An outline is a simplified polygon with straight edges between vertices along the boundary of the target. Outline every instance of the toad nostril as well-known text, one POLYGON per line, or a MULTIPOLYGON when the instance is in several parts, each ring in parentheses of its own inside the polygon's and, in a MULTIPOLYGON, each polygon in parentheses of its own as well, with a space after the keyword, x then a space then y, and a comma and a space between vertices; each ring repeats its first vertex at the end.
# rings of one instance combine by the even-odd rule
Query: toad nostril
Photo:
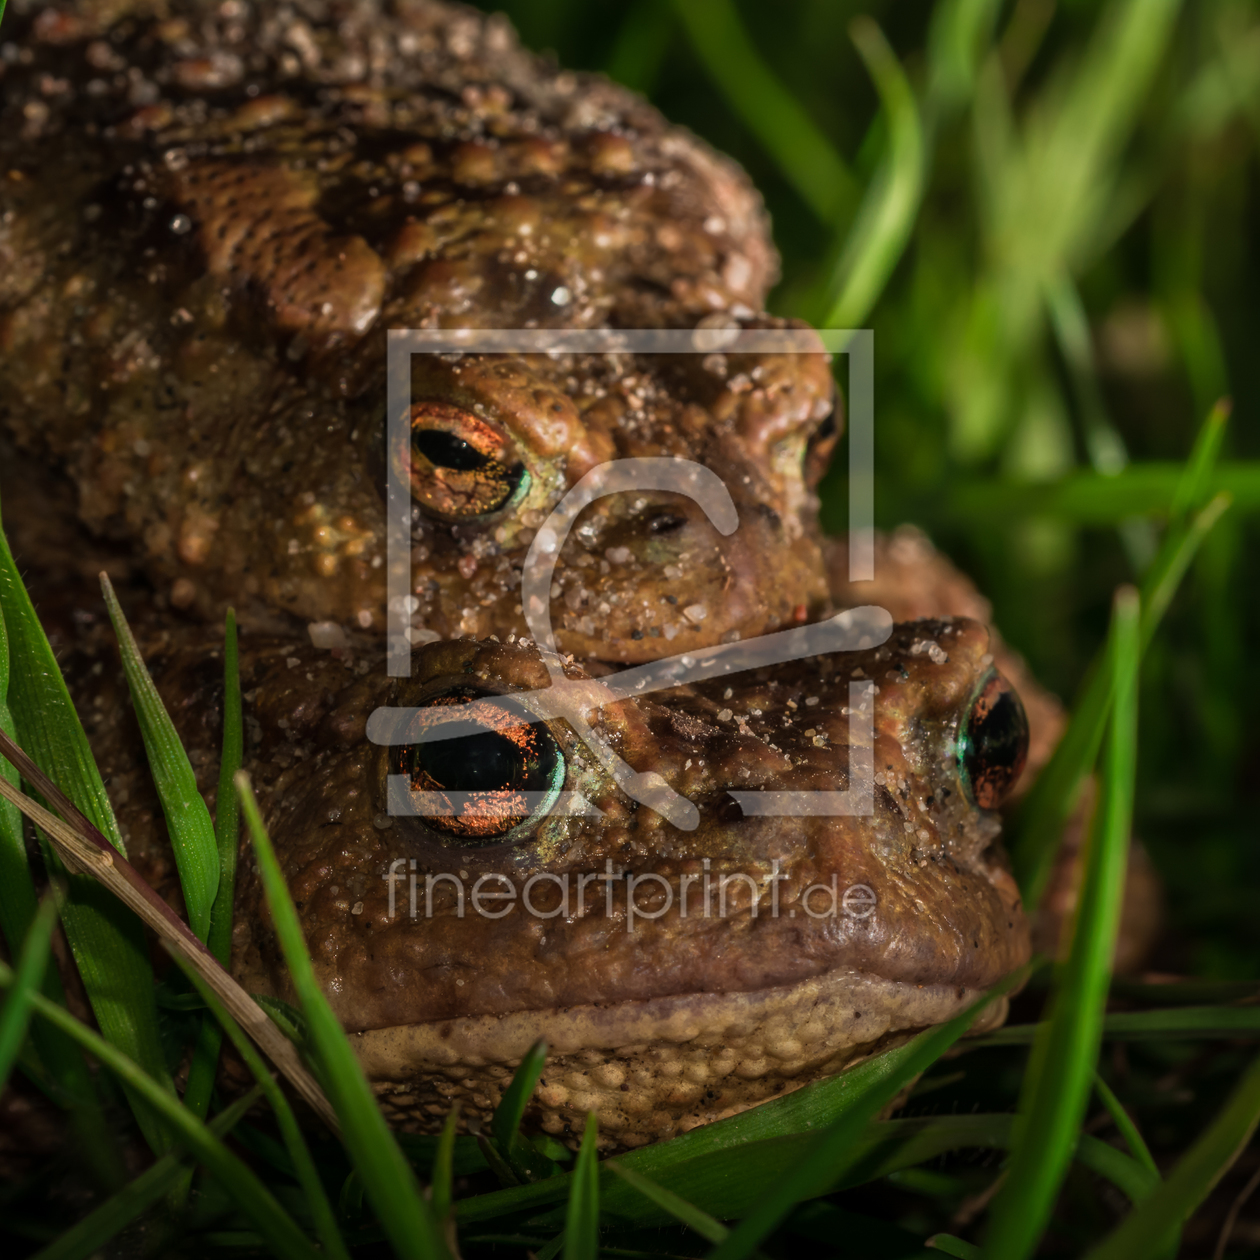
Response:
POLYGON ((668 511, 657 514, 651 518, 648 524, 649 531, 654 535, 662 535, 675 532, 686 524, 686 518, 678 513, 668 511))

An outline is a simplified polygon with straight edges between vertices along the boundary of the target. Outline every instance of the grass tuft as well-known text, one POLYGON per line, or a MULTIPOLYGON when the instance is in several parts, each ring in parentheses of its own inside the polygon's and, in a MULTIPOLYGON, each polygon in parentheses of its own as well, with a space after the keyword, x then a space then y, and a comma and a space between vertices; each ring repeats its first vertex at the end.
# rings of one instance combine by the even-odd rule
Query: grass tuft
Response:
MULTIPOLYGON (((19 576, 5 534, 0 529, 0 618, 4 622, 9 650, 8 706, 17 738, 49 780, 63 790, 115 850, 125 857, 125 849, 99 772, 54 655, 19 576)), ((173 1091, 159 1035, 152 969, 141 924, 89 876, 67 874, 55 852, 45 842, 42 855, 51 873, 63 881, 67 892, 59 907, 61 922, 94 1015, 103 1035, 165 1088, 173 1091)), ((148 1144, 158 1155, 166 1149, 168 1136, 152 1109, 124 1084, 129 1102, 148 1144)))
POLYGON ((240 771, 235 781, 254 850, 270 913, 306 1023, 310 1047, 342 1129, 344 1144, 361 1178, 365 1194, 398 1256, 411 1260, 437 1260, 450 1255, 433 1212, 382 1115, 363 1072, 315 976, 297 915, 246 775, 240 771))
POLYGON ((154 781, 163 810, 190 925, 197 938, 205 942, 209 933, 211 911, 218 888, 220 862, 210 813, 197 788, 196 778, 177 732, 149 674, 107 574, 100 577, 106 606, 118 641, 124 670, 154 781))
POLYGON ((599 1231, 600 1203, 597 1146, 598 1126, 595 1114, 590 1112, 586 1119, 582 1140, 572 1176, 563 1239, 563 1260, 597 1260, 599 1253, 599 1231))
POLYGON ((1080 898, 1072 926, 1070 948, 1051 995, 1049 1019, 1039 1027, 1024 1080, 1013 1152, 1004 1185, 995 1198, 983 1254, 996 1260, 1019 1260, 1032 1254, 1049 1218, 1074 1149, 1095 1073, 1111 966, 1118 931, 1132 819, 1137 747, 1137 695, 1141 629, 1139 594, 1131 588, 1122 588, 1116 595, 1108 649, 1109 693, 1114 697, 1097 807, 1084 856, 1080 898))

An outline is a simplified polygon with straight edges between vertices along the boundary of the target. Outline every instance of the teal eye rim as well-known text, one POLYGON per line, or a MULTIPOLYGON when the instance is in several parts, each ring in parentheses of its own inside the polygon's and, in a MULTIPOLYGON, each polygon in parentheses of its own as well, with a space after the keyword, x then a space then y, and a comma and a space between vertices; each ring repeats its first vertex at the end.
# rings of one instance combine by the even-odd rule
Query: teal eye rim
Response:
POLYGON ((499 507, 477 519, 483 520, 500 517, 504 514, 513 510, 525 499, 532 487, 533 479, 529 469, 523 464, 518 464, 509 470, 509 476, 517 477, 517 485, 507 500, 499 507))
POLYGON ((999 809, 1018 781, 1026 763, 1029 744, 1029 726, 1023 703, 1012 685, 994 668, 990 668, 979 680, 972 692, 958 728, 955 750, 956 770, 967 801, 975 808, 990 812, 999 809), (973 730, 973 720, 978 717, 987 730, 973 730))

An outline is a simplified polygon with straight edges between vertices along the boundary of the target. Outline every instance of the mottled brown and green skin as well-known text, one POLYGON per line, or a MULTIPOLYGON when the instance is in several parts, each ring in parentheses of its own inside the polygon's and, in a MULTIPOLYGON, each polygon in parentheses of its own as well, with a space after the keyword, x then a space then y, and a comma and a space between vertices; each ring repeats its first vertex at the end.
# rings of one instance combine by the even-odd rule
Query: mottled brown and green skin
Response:
MULTIPOLYGON (((437 3, 331 3, 321 24, 256 4, 11 5, 0 85, 0 417, 28 448, 68 469, 90 528, 130 542, 168 603, 217 620, 229 602, 251 623, 281 628, 285 615, 383 633, 385 340, 388 328, 692 328, 703 321, 774 327, 759 311, 776 265, 759 199, 736 168, 607 80, 559 72, 519 49, 503 22, 437 3)), ((413 541, 415 625, 430 637, 520 632, 519 569, 532 534, 566 489, 599 462, 629 455, 676 455, 706 463, 732 490, 742 527, 724 540, 690 502, 668 495, 619 496, 591 509, 561 557, 552 612, 562 648, 583 658, 639 661, 812 618, 826 601, 804 455, 833 405, 825 355, 673 356, 479 357, 448 365, 416 359, 412 398, 456 403, 488 419, 532 476, 530 494, 504 515, 455 525, 416 516, 413 541), (666 567, 704 617, 685 617, 663 588, 666 567), (630 558, 610 571, 607 551, 630 558)))

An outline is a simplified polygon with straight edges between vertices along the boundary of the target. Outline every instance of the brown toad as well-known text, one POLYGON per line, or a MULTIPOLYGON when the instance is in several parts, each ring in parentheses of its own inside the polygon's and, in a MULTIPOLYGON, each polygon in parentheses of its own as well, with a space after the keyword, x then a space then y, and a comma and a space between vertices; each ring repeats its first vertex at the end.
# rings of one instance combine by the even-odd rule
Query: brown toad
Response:
MULTIPOLYGON (((338 0, 317 20, 290 9, 202 0, 41 5, 16 0, 6 21, 0 85, 0 416, 27 449, 67 469, 77 486, 81 518, 96 532, 129 542, 170 605, 216 619, 231 602, 250 623, 282 629, 292 616, 377 635, 385 629, 385 469, 401 453, 385 449, 387 330, 782 327, 760 311, 776 265, 760 201, 739 170, 611 82, 557 71, 519 49, 504 22, 440 3, 338 0)), ((664 492, 616 496, 591 507, 560 558, 550 610, 563 650, 588 658, 636 662, 814 618, 826 602, 810 484, 833 433, 831 369, 822 354, 419 355, 413 363, 409 484, 412 494, 410 616, 417 639, 521 632, 520 567, 531 536, 567 488, 600 463, 625 456, 680 456, 718 472, 734 497, 741 528, 725 538, 686 500, 664 492)))
MULTIPOLYGON (((632 768, 653 772, 698 808, 698 826, 682 829, 627 795, 565 720, 536 721, 513 697, 546 694, 550 677, 535 647, 459 640, 418 649, 410 680, 386 680, 378 658, 260 639, 244 653, 250 769, 323 985, 396 1123, 427 1128, 459 1097, 467 1113, 486 1115, 529 1044, 545 1035, 552 1057, 530 1113, 546 1130, 561 1134, 593 1108, 608 1139, 629 1146, 687 1130, 839 1069, 954 1014, 1028 957, 1028 929, 999 848, 996 808, 1022 768, 1028 732, 1020 702, 993 670, 987 630, 964 619, 914 622, 879 632, 884 644, 621 699, 615 673, 595 680, 571 664, 564 677, 587 692, 592 727, 632 768), (844 792, 862 784, 851 760, 870 722, 870 813, 813 816, 759 811, 759 793, 844 792), (417 733, 429 719, 481 698, 473 733, 425 742, 417 733), (390 779, 438 804, 400 810, 390 779), (402 709, 412 714, 389 729, 374 714, 402 709), (874 686, 870 708, 849 684, 874 686)), ((208 783, 213 778, 221 696, 219 664, 204 638, 181 632, 153 642, 155 676, 208 783)), ((125 800, 119 817, 137 858, 159 842, 160 817, 136 755, 107 700, 93 735, 108 779, 125 800)), ((233 969, 252 991, 292 997, 252 868, 244 862, 239 887, 233 969)))
MULTIPOLYGON (((591 729, 623 763, 692 803, 695 826, 681 827, 634 796, 563 720, 528 724, 510 703, 472 740, 380 747, 367 738, 373 711, 401 704, 431 710, 545 686, 551 674, 521 635, 520 568, 526 549, 563 494, 595 466, 631 455, 697 460, 729 488, 739 528, 719 533, 688 498, 638 490, 592 505, 560 553, 548 608, 569 677, 616 689, 608 670, 817 620, 829 601, 811 493, 835 430, 825 355, 724 352, 726 329, 783 327, 759 312, 775 266, 758 200, 739 172, 617 87, 543 68, 494 20, 433 3, 331 3, 323 21, 233 3, 30 5, 18 1, 0 115, 0 409, 26 451, 71 473, 85 522, 131 549, 170 606, 210 617, 232 600, 261 634, 246 652, 252 769, 326 989, 398 1120, 428 1126, 454 1095, 484 1114, 527 1045, 545 1031, 555 1053, 535 1114, 553 1132, 592 1107, 610 1139, 632 1146, 724 1115, 850 1063, 950 1015, 1027 956, 1027 931, 997 847, 995 805, 1022 761, 1022 710, 991 670, 985 630, 966 620, 905 625, 882 647, 596 705, 591 729), (706 354, 434 355, 413 360, 403 448, 386 439, 386 334, 392 328, 699 329, 706 354), (395 466, 408 476, 412 640, 467 637, 421 648, 408 684, 386 679, 378 646, 385 610, 383 475, 395 466), (852 791, 853 679, 876 685, 871 815, 759 815, 749 793, 852 791), (429 796, 464 793, 463 809, 405 817, 388 812, 390 774, 429 796), (293 619, 340 622, 354 647, 330 655, 313 649, 293 619), (538 915, 494 900, 486 876, 536 884, 538 915), (412 861, 425 913, 410 916, 412 861)), ((218 662, 200 633, 175 626, 159 652, 159 681, 203 773, 215 762, 218 662)), ((137 754, 103 704, 94 734, 133 846, 161 876, 161 825, 137 754)), ((251 873, 243 870, 236 969, 258 991, 288 992, 251 873)))

